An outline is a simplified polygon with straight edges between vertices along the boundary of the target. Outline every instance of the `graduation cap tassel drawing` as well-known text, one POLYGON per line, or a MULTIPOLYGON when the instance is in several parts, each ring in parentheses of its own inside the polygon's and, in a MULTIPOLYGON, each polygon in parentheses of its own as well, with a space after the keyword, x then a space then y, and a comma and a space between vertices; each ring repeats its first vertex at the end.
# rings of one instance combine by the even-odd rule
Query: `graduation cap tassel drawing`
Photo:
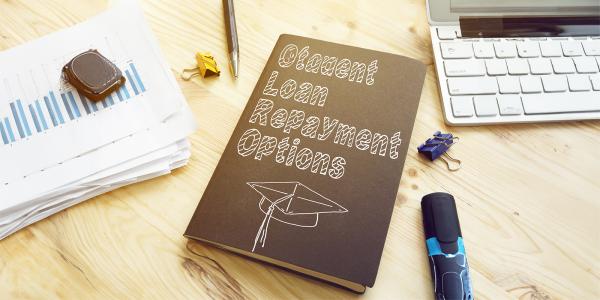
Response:
POLYGON ((340 205, 316 192, 299 182, 248 182, 247 184, 261 196, 259 203, 259 207, 263 214, 265 215, 257 233, 254 242, 252 252, 254 252, 257 246, 264 247, 266 242, 269 224, 273 220, 293 226, 312 228, 317 226, 320 214, 346 213, 348 210, 340 205))

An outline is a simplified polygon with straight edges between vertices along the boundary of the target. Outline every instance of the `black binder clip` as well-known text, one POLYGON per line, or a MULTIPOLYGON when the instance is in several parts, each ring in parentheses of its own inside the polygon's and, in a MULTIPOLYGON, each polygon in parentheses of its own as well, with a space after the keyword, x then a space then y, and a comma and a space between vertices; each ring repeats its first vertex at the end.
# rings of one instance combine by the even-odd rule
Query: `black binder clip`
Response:
POLYGON ((450 147, 458 142, 459 138, 454 136, 450 133, 443 134, 439 130, 433 133, 433 138, 429 138, 422 144, 417 148, 419 153, 421 153, 432 161, 440 157, 446 164, 449 171, 456 171, 460 169, 461 165, 461 161, 450 156, 447 152, 450 147))

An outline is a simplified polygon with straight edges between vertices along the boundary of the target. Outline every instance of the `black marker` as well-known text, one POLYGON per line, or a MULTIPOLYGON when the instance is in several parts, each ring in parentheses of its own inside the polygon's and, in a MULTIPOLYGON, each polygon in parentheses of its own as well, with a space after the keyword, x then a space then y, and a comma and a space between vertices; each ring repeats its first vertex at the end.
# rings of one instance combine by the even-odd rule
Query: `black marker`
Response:
POLYGON ((431 272, 434 283, 435 300, 469 300, 473 299, 473 295, 469 273, 467 260, 454 199, 452 195, 445 193, 434 193, 424 196, 421 203, 425 235, 431 272))

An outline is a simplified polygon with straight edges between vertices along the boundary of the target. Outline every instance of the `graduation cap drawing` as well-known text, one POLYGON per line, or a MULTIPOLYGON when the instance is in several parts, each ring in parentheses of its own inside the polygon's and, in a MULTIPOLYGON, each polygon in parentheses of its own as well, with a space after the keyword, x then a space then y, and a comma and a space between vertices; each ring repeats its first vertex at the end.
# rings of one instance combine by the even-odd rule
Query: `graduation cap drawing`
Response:
POLYGON ((247 182, 249 186, 262 196, 259 202, 259 208, 265 215, 255 238, 252 252, 254 252, 258 243, 263 248, 266 241, 270 221, 275 220, 279 222, 294 226, 303 227, 317 227, 320 214, 335 213, 346 213, 348 210, 335 202, 325 197, 299 182, 247 182))

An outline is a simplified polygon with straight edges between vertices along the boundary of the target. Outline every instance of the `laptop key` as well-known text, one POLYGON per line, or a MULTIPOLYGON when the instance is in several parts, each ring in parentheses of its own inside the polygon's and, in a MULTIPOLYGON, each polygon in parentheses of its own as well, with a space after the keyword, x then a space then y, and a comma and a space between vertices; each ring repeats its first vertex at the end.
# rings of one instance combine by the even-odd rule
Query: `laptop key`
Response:
POLYGON ((474 112, 474 110, 471 96, 467 97, 464 96, 460 97, 451 97, 451 103, 454 117, 469 117, 473 116, 474 112))
POLYGON ((521 88, 523 93, 540 93, 542 90, 542 85, 539 77, 535 76, 523 76, 521 77, 520 78, 521 88))
POLYGON ((577 112, 583 112, 600 111, 600 101, 598 101, 598 93, 594 92, 580 92, 578 93, 562 93, 542 94, 522 95, 522 101, 525 114, 543 114, 554 113, 577 112))
POLYGON ((508 73, 512 75, 525 75, 529 73, 529 65, 526 59, 507 59, 506 61, 508 69, 508 73))
POLYGON ((574 57, 573 60, 575 64, 576 69, 578 73, 594 73, 598 72, 598 67, 594 58, 585 56, 583 57, 574 57))
POLYGON ((488 75, 494 76, 499 75, 506 75, 507 71, 507 67, 505 61, 502 59, 487 59, 485 62, 486 67, 488 75))
POLYGON ((562 56, 562 49, 560 43, 556 41, 540 41, 539 44, 542 56, 547 57, 558 57, 562 56))
POLYGON ((538 57, 540 54, 540 49, 537 42, 533 42, 527 41, 529 42, 521 42, 517 43, 517 48, 519 57, 528 58, 534 57, 538 57))
POLYGON ((486 70, 485 65, 483 60, 445 60, 444 63, 445 72, 448 77, 463 76, 481 76, 485 75, 486 70))
POLYGON ((591 40, 589 41, 583 41, 582 44, 585 54, 589 56, 600 56, 600 40, 591 40))
POLYGON ((481 117, 490 116, 496 116, 498 113, 498 105, 496 100, 496 96, 475 96, 473 99, 477 116, 481 117))
POLYGON ((493 44, 488 42, 475 42, 477 43, 473 43, 473 47, 475 56, 477 58, 493 58, 495 55, 494 51, 493 44))
MULTIPOLYGON (((573 75, 568 75, 568 79, 569 89, 572 91, 587 91, 591 90, 591 83, 588 75, 584 75, 577 74, 573 75)), ((598 97, 599 97, 600 100, 600 94, 598 97)))
POLYGON ((590 75, 590 82, 591 80, 593 90, 598 91, 600 91, 600 75, 590 75))
POLYGON ((450 59, 471 58, 473 55, 472 47, 471 43, 457 42, 450 43, 446 42, 442 42, 444 43, 440 43, 441 50, 443 59, 450 59))
POLYGON ((514 42, 495 42, 494 45, 495 52, 497 57, 500 58, 509 58, 516 57, 517 53, 514 42))
POLYGON ((560 74, 576 73, 575 72, 575 67, 571 58, 566 58, 562 57, 564 58, 552 58, 551 60, 553 68, 555 73, 560 74))
POLYGON ((532 59, 528 59, 530 68, 532 74, 540 75, 545 74, 551 74, 553 70, 552 71, 552 66, 550 62, 550 59, 544 58, 530 58, 532 59))
POLYGON ((441 40, 451 40, 456 38, 456 32, 454 28, 444 27, 438 27, 437 30, 438 38, 441 40))
POLYGON ((543 75, 545 76, 541 76, 543 87, 545 92, 562 92, 566 91, 567 87, 567 78, 563 75, 543 75))
POLYGON ((501 94, 516 94, 520 93, 521 89, 519 81, 519 78, 515 76, 503 76, 501 77, 497 77, 498 82, 499 90, 501 94))
POLYGON ((578 41, 567 41, 565 42, 561 42, 561 46, 563 50, 563 54, 566 56, 579 56, 583 55, 583 50, 580 42, 578 41))
POLYGON ((500 111, 500 115, 521 115, 523 112, 521 101, 521 97, 518 95, 502 95, 497 97, 499 109, 500 111))
POLYGON ((449 92, 450 95, 461 95, 496 94, 498 90, 497 82, 495 78, 487 77, 466 77, 464 78, 448 78, 447 80, 449 92))

